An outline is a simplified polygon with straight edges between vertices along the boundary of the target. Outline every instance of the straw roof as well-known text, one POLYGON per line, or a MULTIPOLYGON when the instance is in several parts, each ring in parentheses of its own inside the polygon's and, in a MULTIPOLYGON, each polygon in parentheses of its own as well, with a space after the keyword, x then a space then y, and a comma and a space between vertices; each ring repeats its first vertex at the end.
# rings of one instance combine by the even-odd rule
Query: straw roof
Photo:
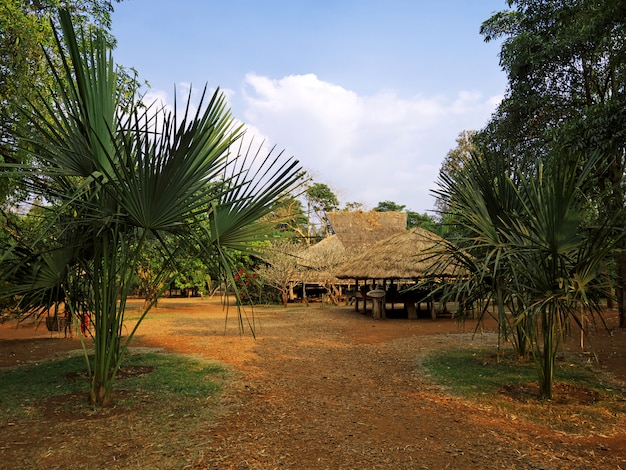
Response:
POLYGON ((328 212, 327 216, 335 233, 302 251, 298 255, 298 264, 306 268, 317 269, 334 268, 344 263, 349 257, 360 253, 374 244, 395 234, 406 232, 407 213, 403 212, 384 212, 342 211, 340 212, 328 212))
POLYGON ((442 240, 439 236, 422 228, 416 227, 402 233, 394 235, 377 243, 359 255, 352 258, 345 264, 337 269, 335 275, 341 279, 416 279, 421 278, 434 261, 432 257, 435 245, 442 240))
POLYGON ((406 230, 407 218, 407 212, 347 211, 342 211, 338 212, 328 212, 326 215, 331 225, 334 232, 345 248, 348 255, 359 253, 365 249, 370 247, 377 242, 385 239, 395 234, 404 233, 406 230))
POLYGON ((315 269, 323 268, 332 265, 338 265, 342 263, 346 260, 346 249, 337 235, 331 235, 306 249, 298 254, 298 264, 304 267, 315 269))

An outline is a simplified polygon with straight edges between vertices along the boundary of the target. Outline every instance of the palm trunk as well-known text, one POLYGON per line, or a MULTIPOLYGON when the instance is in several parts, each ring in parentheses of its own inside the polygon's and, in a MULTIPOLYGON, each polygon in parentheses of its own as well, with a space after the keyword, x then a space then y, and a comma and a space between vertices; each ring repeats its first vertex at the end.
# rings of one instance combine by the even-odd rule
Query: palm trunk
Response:
POLYGON ((623 254, 617 257, 617 271, 616 292, 619 317, 619 328, 626 328, 626 254, 623 254))
POLYGON ((113 235, 106 230, 100 238, 93 262, 93 289, 94 301, 92 307, 95 328, 94 341, 93 373, 90 394, 91 404, 98 406, 104 406, 112 404, 112 385, 114 377, 113 368, 118 359, 119 353, 119 330, 117 324, 118 311, 117 298, 117 253, 112 243, 113 235))
MULTIPOLYGON (((119 227, 115 226, 109 231, 105 231, 100 235, 92 265, 93 303, 91 307, 94 323, 94 352, 91 382, 90 399, 93 406, 110 406, 113 402, 113 383, 120 366, 125 350, 133 335, 130 335, 122 345, 124 315, 129 284, 128 279, 135 264, 133 254, 128 250, 128 246, 119 227)), ((141 240, 137 245, 141 247, 141 240)))
POLYGON ((501 345, 503 338, 506 338, 507 332, 506 318, 505 316, 504 301, 502 289, 498 286, 496 286, 496 299, 498 314, 498 345, 497 349, 498 355, 498 360, 500 360, 501 349, 501 345))
POLYGON ((555 314, 552 306, 548 306, 543 309, 541 316, 542 320, 543 344, 543 350, 540 354, 541 364, 540 371, 540 398, 546 400, 552 399, 552 388, 554 377, 554 371, 557 349, 557 344, 555 336, 555 314))
POLYGON ((518 354, 520 358, 524 358, 527 356, 528 348, 528 338, 529 318, 525 315, 516 325, 517 347, 518 354))
MULTIPOLYGON (((619 214, 616 221, 617 229, 620 232, 626 229, 626 214, 624 210, 624 200, 625 194, 623 186, 625 163, 623 158, 615 157, 610 160, 610 164, 607 171, 611 186, 606 206, 609 213, 619 214)), ((620 328, 626 328, 626 255, 624 251, 626 248, 626 240, 622 240, 617 246, 618 250, 623 253, 617 255, 616 260, 616 293, 619 316, 619 324, 620 328)))

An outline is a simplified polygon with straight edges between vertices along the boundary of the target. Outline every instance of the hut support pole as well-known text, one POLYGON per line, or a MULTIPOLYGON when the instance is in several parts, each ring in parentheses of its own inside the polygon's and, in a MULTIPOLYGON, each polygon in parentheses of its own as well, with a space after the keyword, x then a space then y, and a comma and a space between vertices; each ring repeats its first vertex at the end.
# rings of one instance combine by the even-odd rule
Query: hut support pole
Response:
POLYGON ((417 320, 418 316, 415 302, 409 301, 405 303, 405 307, 408 315, 408 319, 411 320, 417 320))

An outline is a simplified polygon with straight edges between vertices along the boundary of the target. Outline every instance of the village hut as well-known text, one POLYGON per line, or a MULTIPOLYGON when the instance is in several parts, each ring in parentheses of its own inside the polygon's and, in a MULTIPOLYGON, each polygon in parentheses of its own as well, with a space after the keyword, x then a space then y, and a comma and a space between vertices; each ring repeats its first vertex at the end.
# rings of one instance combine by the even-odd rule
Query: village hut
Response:
POLYGON ((313 269, 323 269, 331 265, 342 265, 347 259, 347 251, 345 246, 337 235, 333 234, 323 239, 319 242, 307 248, 299 253, 297 260, 298 264, 303 267, 313 269))
POLYGON ((442 240, 439 236, 423 228, 416 227, 380 241, 358 255, 351 258, 336 271, 337 278, 365 280, 371 279, 390 280, 420 280, 433 264, 434 250, 442 240))
POLYGON ((338 212, 328 212, 326 215, 329 221, 332 231, 339 239, 345 248, 347 257, 357 255, 369 248, 378 242, 397 234, 406 232, 407 220, 407 212, 387 212, 370 211, 340 211, 338 212))
POLYGON ((343 296, 343 287, 340 285, 346 281, 340 281, 334 274, 334 270, 346 261, 346 250, 344 246, 336 235, 330 235, 330 236, 300 252, 297 257, 296 261, 299 267, 300 276, 296 283, 301 285, 301 293, 303 300, 307 301, 307 288, 314 293, 321 290, 326 293, 333 303, 337 303, 343 296))
MULTIPOLYGON (((425 280, 426 276, 430 275, 429 270, 435 261, 437 244, 442 241, 441 237, 420 227, 416 227, 378 242, 357 256, 353 257, 335 271, 335 275, 340 279, 354 279, 360 294, 357 298, 355 307, 358 311, 358 299, 363 300, 364 306, 367 299, 367 292, 376 287, 387 289, 388 293, 386 301, 392 303, 397 299, 403 302, 408 311, 410 318, 416 317, 415 302, 419 302, 421 297, 425 298, 433 317, 434 313, 433 299, 428 299, 428 293, 422 291, 402 294, 399 290, 400 286, 414 284, 425 280), (358 287, 359 281, 365 281, 359 291, 358 287), (367 285, 368 280, 372 281, 375 285, 367 285)), ((450 268, 440 276, 452 275, 452 269, 450 268)))
MULTIPOLYGON (((300 283, 308 283, 313 290, 316 286, 324 288, 335 299, 342 298, 354 283, 338 279, 335 274, 336 269, 377 242, 396 234, 406 232, 407 216, 406 212, 347 211, 330 212, 326 214, 330 224, 331 235, 302 251, 298 257, 298 263, 304 270, 300 283)), ((303 294, 307 292, 303 284, 303 294)))

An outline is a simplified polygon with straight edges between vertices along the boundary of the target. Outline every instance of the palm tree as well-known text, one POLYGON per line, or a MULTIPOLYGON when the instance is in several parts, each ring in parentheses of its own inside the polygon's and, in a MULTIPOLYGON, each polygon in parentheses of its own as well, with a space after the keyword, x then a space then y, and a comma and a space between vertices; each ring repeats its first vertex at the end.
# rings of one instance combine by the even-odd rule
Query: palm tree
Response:
MULTIPOLYGON (((232 279, 232 250, 248 251, 250 243, 268 232, 263 220, 278 200, 293 189, 301 172, 297 161, 270 154, 259 161, 248 150, 234 145, 242 134, 242 126, 236 126, 219 90, 210 96, 205 89, 196 112, 192 113, 191 94, 183 112, 145 105, 139 100, 120 106, 121 93, 113 60, 104 38, 100 33, 76 35, 68 13, 60 10, 63 45, 59 36, 57 43, 64 65, 58 70, 50 63, 55 79, 54 101, 34 101, 26 112, 32 127, 20 129, 20 137, 33 151, 35 166, 21 168, 29 191, 46 202, 47 215, 41 227, 39 245, 68 248, 62 276, 53 281, 65 285, 73 314, 85 308, 93 319, 94 358, 85 354, 91 381, 90 397, 93 405, 109 405, 112 401, 112 386, 126 350, 151 304, 146 306, 136 326, 124 337, 123 326, 127 295, 148 240, 161 240, 167 264, 176 256, 164 239, 175 237, 179 246, 199 247, 207 262, 219 264, 222 274, 232 279)), ((5 252, 3 274, 23 267, 29 262, 14 249, 5 252)), ((35 287, 27 283, 14 287, 13 291, 27 292, 35 287)))
POLYGON ((592 225, 594 207, 589 204, 582 191, 584 183, 597 159, 590 158, 584 168, 580 159, 558 153, 533 167, 526 165, 524 170, 501 164, 502 157, 473 157, 465 169, 453 177, 443 177, 440 190, 450 203, 449 218, 458 225, 457 238, 444 245, 450 260, 462 268, 463 275, 450 285, 450 295, 465 296, 476 299, 486 294, 495 299, 501 331, 506 334, 509 322, 516 333, 512 338, 521 354, 528 343, 537 362, 541 397, 551 399, 556 356, 563 337, 572 321, 585 331, 582 315, 599 313, 599 298, 606 295, 607 286, 603 285, 604 273, 618 240, 611 229, 619 214, 599 225, 592 225))
POLYGON ((462 305, 469 306, 461 313, 468 314, 471 306, 483 304, 479 319, 483 319, 487 312, 487 306, 491 303, 495 304, 499 330, 499 339, 512 340, 520 356, 526 356, 527 344, 524 322, 514 322, 520 299, 516 297, 511 284, 513 269, 506 254, 507 247, 503 237, 503 231, 510 217, 517 213, 520 202, 514 187, 510 183, 516 171, 511 162, 501 156, 487 155, 471 151, 462 169, 452 173, 440 172, 439 189, 435 192, 440 199, 448 201, 448 212, 446 217, 454 226, 443 248, 446 253, 432 268, 436 271, 445 272, 449 263, 459 272, 451 290, 445 296, 460 299, 462 305), (512 318, 506 313, 513 312, 512 318))
POLYGON ((515 290, 526 299, 519 319, 535 318, 530 340, 538 367, 541 398, 551 399, 555 365, 558 349, 572 321, 583 331, 587 331, 583 318, 588 313, 592 318, 600 312, 599 299, 608 295, 609 285, 604 282, 606 265, 610 264, 619 239, 612 237, 612 228, 621 214, 615 214, 598 225, 592 224, 594 207, 581 191, 596 161, 592 156, 583 167, 580 160, 559 154, 538 165, 535 174, 520 179, 517 189, 522 206, 515 219, 510 219, 510 223, 503 232, 510 261, 515 268, 515 290))

